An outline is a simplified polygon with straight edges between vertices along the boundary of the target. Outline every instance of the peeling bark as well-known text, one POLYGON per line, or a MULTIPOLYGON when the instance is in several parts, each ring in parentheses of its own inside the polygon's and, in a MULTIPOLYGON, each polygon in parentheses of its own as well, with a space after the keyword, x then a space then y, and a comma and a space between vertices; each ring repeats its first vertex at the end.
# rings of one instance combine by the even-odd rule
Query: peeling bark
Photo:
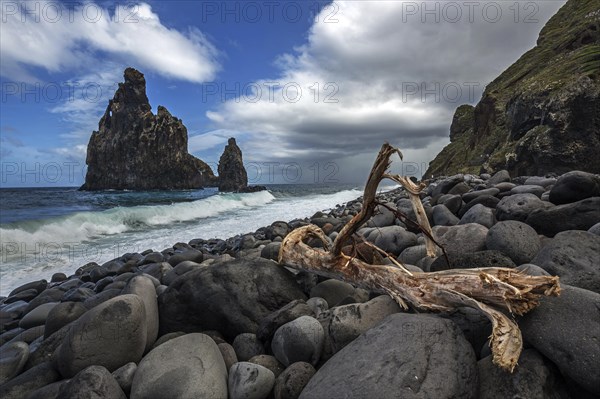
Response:
MULTIPOLYGON (((360 227, 372 216, 377 204, 376 191, 381 180, 387 178, 399 183, 407 190, 417 216, 417 221, 427 238, 427 255, 434 257, 438 252, 431 229, 419 197, 422 186, 418 186, 407 178, 387 173, 390 163, 390 156, 397 152, 402 158, 401 152, 386 143, 382 146, 371 171, 364 192, 362 209, 340 232, 330 249, 325 235, 321 229, 313 225, 304 226, 293 231, 283 240, 279 255, 280 264, 344 281, 365 289, 389 294, 402 308, 407 309, 409 305, 421 310, 444 312, 465 306, 477 309, 486 315, 492 322, 491 348, 494 363, 506 370, 513 372, 523 347, 521 333, 516 323, 506 313, 522 315, 536 307, 541 296, 560 295, 559 277, 543 276, 531 276, 505 268, 457 269, 431 273, 410 272, 395 261, 395 266, 368 264, 357 258, 342 253, 343 246, 354 242, 353 237, 360 227), (303 241, 309 238, 319 238, 323 243, 324 249, 312 248, 303 241)), ((381 253, 386 253, 373 244, 368 244, 381 253)))

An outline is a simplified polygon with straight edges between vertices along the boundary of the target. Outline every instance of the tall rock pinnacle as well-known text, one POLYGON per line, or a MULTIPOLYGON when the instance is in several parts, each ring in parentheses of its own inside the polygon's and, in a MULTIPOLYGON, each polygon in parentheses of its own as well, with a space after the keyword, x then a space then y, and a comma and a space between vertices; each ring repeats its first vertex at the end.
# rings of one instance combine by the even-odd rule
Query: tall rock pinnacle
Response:
POLYGON ((217 180, 209 166, 204 162, 188 153, 187 130, 181 120, 171 115, 165 107, 158 105, 157 114, 153 115, 146 93, 146 82, 143 74, 132 68, 127 68, 124 73, 124 83, 120 83, 116 92, 100 121, 98 131, 93 132, 88 145, 86 162, 88 167, 85 183, 80 189, 85 190, 124 189, 140 190, 167 189, 189 189, 216 185, 217 180))
POLYGON ((244 191, 248 185, 247 173, 244 167, 242 157, 242 153, 239 147, 237 146, 235 138, 229 138, 228 143, 225 148, 223 153, 220 158, 218 167, 219 181, 219 191, 244 191))

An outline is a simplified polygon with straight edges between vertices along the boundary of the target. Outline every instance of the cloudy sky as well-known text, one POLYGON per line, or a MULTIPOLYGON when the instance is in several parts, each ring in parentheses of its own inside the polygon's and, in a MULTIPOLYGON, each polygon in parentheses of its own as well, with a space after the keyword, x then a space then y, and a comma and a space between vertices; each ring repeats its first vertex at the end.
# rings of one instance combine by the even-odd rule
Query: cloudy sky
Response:
POLYGON ((228 137, 236 137, 243 152, 252 182, 362 182, 379 147, 386 140, 402 149, 406 159, 398 171, 419 176, 428 163, 447 142, 453 110, 462 103, 477 103, 486 84, 535 44, 540 29, 565 1, 486 1, 480 2, 422 1, 238 1, 58 2, 1 0, 0 51, 0 144, 2 172, 0 186, 76 186, 83 182, 87 142, 127 66, 133 66, 146 74, 148 98, 154 110, 161 104, 184 122, 189 132, 189 151, 215 166, 228 137))

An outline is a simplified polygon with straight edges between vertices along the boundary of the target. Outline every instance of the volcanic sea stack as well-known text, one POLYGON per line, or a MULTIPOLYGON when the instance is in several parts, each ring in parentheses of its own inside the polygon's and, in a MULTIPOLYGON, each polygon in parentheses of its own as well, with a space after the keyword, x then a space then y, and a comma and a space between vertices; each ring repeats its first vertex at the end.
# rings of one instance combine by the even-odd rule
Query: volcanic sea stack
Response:
POLYGON ((85 183, 80 189, 85 190, 125 189, 139 190, 191 189, 217 185, 217 179, 207 164, 187 152, 187 130, 181 120, 171 115, 165 107, 158 105, 157 114, 153 114, 146 93, 146 82, 143 74, 132 68, 127 68, 124 73, 124 82, 120 84, 99 123, 99 130, 93 132, 88 145, 86 162, 88 166, 85 183))

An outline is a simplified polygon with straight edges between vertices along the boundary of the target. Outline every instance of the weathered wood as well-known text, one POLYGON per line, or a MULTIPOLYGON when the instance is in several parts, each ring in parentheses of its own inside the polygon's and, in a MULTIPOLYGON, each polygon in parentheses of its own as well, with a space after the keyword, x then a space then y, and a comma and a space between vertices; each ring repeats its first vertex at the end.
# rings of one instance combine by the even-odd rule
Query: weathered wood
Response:
MULTIPOLYGON (((357 258, 342 254, 342 247, 352 242, 353 235, 374 214, 377 187, 383 178, 389 178, 403 185, 409 193, 418 221, 422 228, 432 236, 431 230, 418 195, 422 188, 406 178, 385 173, 390 165, 389 157, 399 151, 385 143, 381 149, 369 176, 365 189, 362 210, 340 231, 330 250, 325 234, 315 225, 304 226, 293 231, 283 239, 279 255, 279 263, 290 267, 345 281, 365 289, 390 294, 405 310, 410 306, 427 311, 449 311, 458 307, 472 307, 484 313, 492 322, 491 346, 494 363, 507 370, 513 371, 522 349, 521 333, 517 325, 505 312, 521 315, 536 307, 541 296, 558 295, 560 290, 558 277, 542 276, 531 276, 505 268, 457 269, 431 273, 421 273, 410 272, 400 265, 396 266, 368 264, 357 258), (319 238, 323 243, 324 249, 312 248, 303 241, 309 238, 319 238)), ((434 242, 427 238, 427 255, 434 256, 438 252, 434 242)))

